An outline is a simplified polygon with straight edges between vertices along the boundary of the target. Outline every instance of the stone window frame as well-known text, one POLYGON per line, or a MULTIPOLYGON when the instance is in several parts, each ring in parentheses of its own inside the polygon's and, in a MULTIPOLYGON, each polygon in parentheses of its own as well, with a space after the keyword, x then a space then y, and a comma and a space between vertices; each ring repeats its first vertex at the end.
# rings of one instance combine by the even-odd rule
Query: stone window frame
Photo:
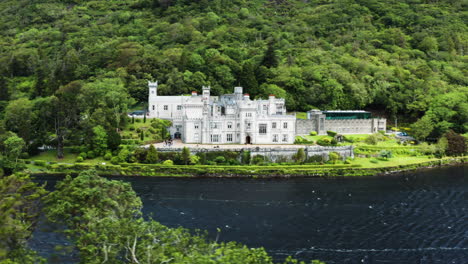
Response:
POLYGON ((283 134, 282 141, 283 142, 288 142, 288 135, 287 134, 283 134))
POLYGON ((227 124, 227 128, 230 129, 232 128, 232 122, 228 122, 227 124))
POLYGON ((163 108, 166 112, 168 109, 168 105, 164 105, 163 108))
POLYGON ((277 122, 272 122, 272 129, 276 129, 277 127, 277 122))
POLYGON ((177 105, 177 110, 182 110, 182 105, 177 105))
POLYGON ((226 142, 233 142, 233 134, 232 133, 228 133, 227 135, 226 133, 226 142))
POLYGON ((286 129, 288 128, 288 122, 284 122, 283 124, 283 128, 286 129))

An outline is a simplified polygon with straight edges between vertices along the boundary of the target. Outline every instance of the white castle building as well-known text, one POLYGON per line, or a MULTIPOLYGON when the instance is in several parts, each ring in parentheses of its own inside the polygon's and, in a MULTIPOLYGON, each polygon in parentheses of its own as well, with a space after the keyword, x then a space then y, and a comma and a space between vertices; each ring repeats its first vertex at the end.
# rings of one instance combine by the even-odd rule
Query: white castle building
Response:
POLYGON ((270 95, 268 100, 251 100, 248 94, 243 94, 243 87, 234 87, 234 93, 219 96, 210 96, 210 87, 203 87, 202 96, 193 91, 191 96, 157 96, 158 82, 149 82, 148 117, 172 120, 172 125, 169 129, 172 138, 181 139, 186 143, 219 144, 293 144, 297 135, 308 135, 311 131, 315 131, 320 135, 327 134, 327 129, 342 134, 369 134, 386 129, 386 118, 373 118, 371 113, 362 110, 330 111, 311 110, 307 112, 307 119, 296 119, 296 115, 287 115, 284 99, 270 95))
POLYGON ((284 99, 270 95, 268 100, 251 100, 248 94, 243 94, 243 87, 234 87, 234 93, 219 96, 210 96, 210 87, 203 87, 202 96, 193 91, 191 96, 158 96, 158 82, 149 82, 148 117, 153 118, 158 118, 172 120, 172 126, 169 130, 173 138, 179 138, 186 143, 221 144, 293 144, 295 139, 296 131, 296 116, 287 114, 284 99))

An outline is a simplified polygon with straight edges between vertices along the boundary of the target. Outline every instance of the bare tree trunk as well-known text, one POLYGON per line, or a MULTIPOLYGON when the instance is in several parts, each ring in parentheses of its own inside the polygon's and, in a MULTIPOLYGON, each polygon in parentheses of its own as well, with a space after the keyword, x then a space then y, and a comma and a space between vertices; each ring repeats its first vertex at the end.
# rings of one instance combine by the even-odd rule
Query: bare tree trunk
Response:
POLYGON ((62 159, 64 158, 63 141, 63 136, 61 135, 57 135, 57 158, 62 159))

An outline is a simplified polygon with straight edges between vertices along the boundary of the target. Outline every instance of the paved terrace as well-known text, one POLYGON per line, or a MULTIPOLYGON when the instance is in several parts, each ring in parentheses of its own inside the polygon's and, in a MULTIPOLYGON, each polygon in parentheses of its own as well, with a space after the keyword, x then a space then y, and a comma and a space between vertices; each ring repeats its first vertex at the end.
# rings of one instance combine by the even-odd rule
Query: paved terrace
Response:
POLYGON ((263 148, 290 149, 296 149, 315 146, 317 145, 309 145, 287 144, 278 145, 272 144, 218 144, 220 145, 212 144, 186 144, 179 140, 174 140, 172 146, 167 146, 164 142, 153 144, 156 148, 172 148, 176 149, 180 148, 187 147, 191 149, 211 149, 234 150, 238 150, 248 148, 254 148, 258 147, 263 148))

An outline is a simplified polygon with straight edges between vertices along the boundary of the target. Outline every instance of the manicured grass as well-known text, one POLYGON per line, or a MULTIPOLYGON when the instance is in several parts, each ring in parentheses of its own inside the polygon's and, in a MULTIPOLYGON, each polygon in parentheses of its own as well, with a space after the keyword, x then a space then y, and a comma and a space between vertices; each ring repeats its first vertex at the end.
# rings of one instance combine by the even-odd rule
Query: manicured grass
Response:
POLYGON ((30 160, 43 160, 47 162, 51 162, 70 163, 74 163, 78 154, 74 153, 71 153, 69 149, 65 147, 64 152, 64 158, 62 159, 58 159, 57 156, 57 151, 55 150, 49 150, 42 152, 38 155, 31 157, 30 156, 30 160))
POLYGON ((143 130, 144 132, 144 136, 143 143, 141 144, 146 144, 160 142, 160 141, 155 140, 155 135, 151 133, 150 132, 149 128, 151 128, 151 122, 152 118, 147 118, 146 122, 142 122, 145 120, 142 118, 135 118, 135 122, 133 123, 131 122, 132 118, 131 117, 129 122, 123 131, 120 132, 121 136, 122 136, 126 138, 136 139, 140 140, 140 133, 136 131, 139 130, 143 130), (130 129, 131 127, 135 128, 131 131, 130 129))
POLYGON ((350 161, 352 165, 353 164, 356 165, 360 165, 364 168, 375 168, 390 167, 402 165, 414 164, 435 160, 439 160, 436 158, 425 156, 410 157, 406 156, 407 157, 394 157, 387 160, 382 160, 375 158, 354 158, 356 159, 350 161), (375 162, 370 162, 373 161, 375 162))
POLYGON ((316 142, 317 140, 325 138, 329 138, 330 140, 334 138, 332 137, 327 136, 329 135, 319 135, 315 136, 307 135, 302 137, 308 140, 308 141, 312 141, 316 142))
MULTIPOLYGON (((58 159, 56 150, 50 150, 42 152, 39 154, 35 156, 30 157, 28 160, 34 161, 37 160, 41 160, 46 162, 65 163, 74 164, 78 155, 77 153, 71 153, 69 149, 65 148, 64 151, 64 158, 62 159, 58 159)), ((108 161, 104 160, 103 157, 96 157, 98 158, 84 160, 86 161, 83 161, 87 163, 97 164, 101 164, 103 162, 107 162, 108 164, 108 161)), ((32 169, 39 168, 43 168, 32 164, 28 166, 28 168, 32 169)))
POLYGON ((296 114, 296 118, 299 119, 307 119, 307 113, 305 112, 291 112, 296 114))

